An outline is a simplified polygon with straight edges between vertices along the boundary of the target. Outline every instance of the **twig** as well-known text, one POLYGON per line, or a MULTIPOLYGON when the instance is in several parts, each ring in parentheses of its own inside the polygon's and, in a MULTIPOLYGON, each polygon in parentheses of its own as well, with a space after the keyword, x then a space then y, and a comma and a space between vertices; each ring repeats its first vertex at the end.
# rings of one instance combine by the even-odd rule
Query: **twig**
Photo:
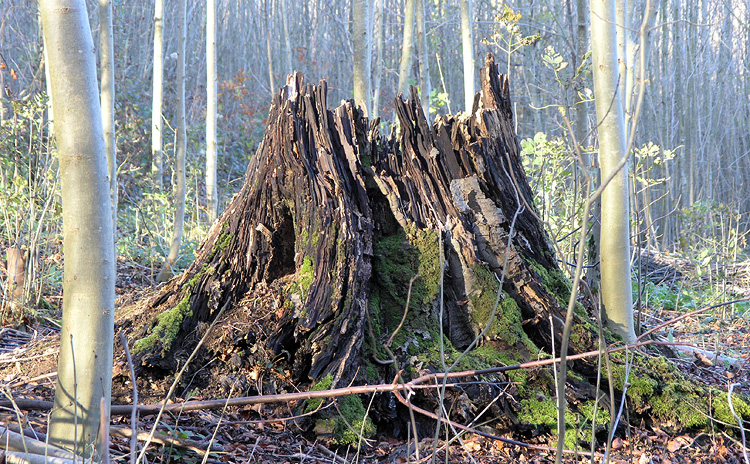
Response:
MULTIPOLYGON (((137 464, 144 458, 146 451, 159 423, 161 416, 165 410, 168 410, 167 406, 167 402, 174 392, 183 374, 187 367, 197 354, 199 350, 224 312, 230 305, 231 299, 228 299, 222 307, 192 352, 183 366, 177 374, 157 415, 148 440, 144 444, 143 448, 136 461, 137 464)), ((181 412, 184 409, 178 408, 181 412)))
POLYGON ((735 387, 741 385, 737 383, 734 383, 729 386, 728 395, 728 401, 730 409, 732 414, 738 422, 740 429, 742 441, 742 445, 744 458, 746 464, 750 464, 750 457, 749 459, 746 443, 745 430, 743 424, 743 420, 736 413, 733 405, 732 394, 735 387))
MULTIPOLYGON (((220 416, 213 433, 208 443, 207 449, 203 457, 202 464, 206 464, 207 463, 211 448, 219 429, 223 418, 227 408, 227 404, 226 403, 220 416)), ((227 402, 229 401, 236 385, 236 381, 232 383, 229 394, 227 398, 227 402)))
MULTIPOLYGON (((138 405, 138 397, 137 384, 135 372, 131 354, 128 345, 128 343, 123 331, 120 331, 119 337, 125 353, 129 368, 132 383, 133 397, 133 404, 138 405)), ((138 407, 133 407, 131 413, 131 422, 132 434, 130 442, 130 460, 131 464, 136 464, 137 442, 138 407)))
POLYGON ((50 457, 54 457, 73 460, 76 457, 74 453, 55 446, 47 444, 41 441, 26 437, 18 433, 11 431, 6 428, 0 435, 0 441, 6 449, 30 454, 46 455, 50 457))
POLYGON ((100 401, 100 438, 102 446, 102 464, 110 464, 109 448, 110 418, 107 412, 107 403, 110 399, 101 396, 100 401))
MULTIPOLYGON (((182 439, 166 434, 159 432, 155 432, 151 440, 154 443, 162 445, 176 447, 193 451, 200 455, 206 454, 206 449, 220 451, 224 448, 220 446, 208 446, 206 442, 202 442, 190 439, 182 439)), ((127 438, 132 439, 134 437, 138 440, 146 442, 149 437, 149 433, 145 432, 139 432, 134 435, 132 429, 127 426, 112 426, 110 430, 110 435, 114 437, 127 438)))

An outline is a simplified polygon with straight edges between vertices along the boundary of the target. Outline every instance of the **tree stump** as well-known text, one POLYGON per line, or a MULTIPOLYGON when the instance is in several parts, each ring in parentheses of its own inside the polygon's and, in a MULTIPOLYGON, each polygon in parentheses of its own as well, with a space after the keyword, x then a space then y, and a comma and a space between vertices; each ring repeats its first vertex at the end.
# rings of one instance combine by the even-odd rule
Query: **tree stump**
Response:
MULTIPOLYGON (((259 390, 253 383, 260 366, 273 366, 287 382, 317 381, 330 375, 334 386, 357 382, 393 381, 397 365, 414 370, 440 370, 440 337, 448 364, 457 358, 459 349, 482 347, 456 368, 522 362, 559 347, 570 284, 557 266, 551 244, 536 215, 532 195, 519 156, 507 79, 499 74, 493 58, 489 55, 481 72, 481 93, 476 96, 472 114, 439 117, 429 126, 413 87, 410 100, 395 99, 398 128, 388 138, 379 135, 379 120, 369 122, 350 100, 333 110, 328 108, 326 81, 316 85, 304 84, 300 74, 294 74, 273 100, 264 137, 249 166, 243 187, 212 227, 188 270, 168 283, 147 303, 156 320, 140 327, 133 321, 120 323, 135 342, 136 357, 143 371, 171 370, 183 361, 222 307, 227 306, 226 320, 205 348, 205 360, 217 356, 222 362, 196 376, 198 384, 231 372, 247 381, 249 390, 259 390)), ((570 352, 593 348, 596 342, 591 324, 579 324, 570 352)))

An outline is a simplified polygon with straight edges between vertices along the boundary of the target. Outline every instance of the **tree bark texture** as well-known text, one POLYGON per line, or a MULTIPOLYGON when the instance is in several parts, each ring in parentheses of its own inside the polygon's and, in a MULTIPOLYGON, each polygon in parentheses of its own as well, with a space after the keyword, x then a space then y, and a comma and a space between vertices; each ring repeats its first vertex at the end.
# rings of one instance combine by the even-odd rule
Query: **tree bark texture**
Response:
POLYGON ((152 175, 158 189, 161 190, 163 183, 163 123, 162 119, 163 93, 163 74, 164 70, 163 59, 163 0, 155 0, 154 7, 154 34, 153 47, 152 110, 151 140, 152 146, 152 175))
MULTIPOLYGON (((266 135, 249 165, 244 186, 209 232, 187 272, 169 282, 148 304, 160 315, 155 322, 135 334, 141 365, 170 369, 192 349, 205 327, 225 305, 246 315, 236 318, 239 329, 225 340, 250 358, 260 353, 286 366, 292 380, 317 380, 331 373, 334 385, 347 384, 368 367, 388 365, 385 344, 400 362, 418 353, 437 352, 442 333, 452 350, 488 343, 517 361, 537 356, 536 350, 552 351, 552 338, 559 347, 562 319, 561 305, 570 292, 556 266, 552 248, 534 212, 531 193, 519 156, 507 81, 499 73, 490 55, 481 74, 482 91, 472 115, 442 116, 429 127, 414 87, 409 101, 395 100, 401 132, 382 138, 377 120, 370 123, 350 100, 333 110, 327 108, 327 84, 305 85, 296 73, 273 99, 266 135), (501 280, 500 305, 492 316, 501 280), (164 319, 175 319, 177 324, 170 328, 164 319)), ((590 337, 579 337, 583 346, 592 347, 590 337)), ((234 357, 237 365, 258 361, 234 357)))
POLYGON ((590 3, 593 74, 599 141, 599 160, 602 183, 611 175, 615 175, 601 194, 601 211, 600 258, 602 302, 611 328, 621 335, 628 342, 635 340, 632 300, 630 253, 629 192, 627 179, 628 164, 620 165, 625 153, 627 144, 625 121, 618 77, 618 52, 615 2, 611 0, 594 0, 590 3))
POLYGON ((57 121, 63 220, 63 239, 65 244, 63 313, 61 328, 61 342, 54 407, 50 417, 49 442, 89 456, 101 456, 102 444, 97 440, 101 420, 108 420, 112 373, 115 279, 113 228, 104 137, 96 73, 96 61, 85 1, 47 0, 40 3, 45 40, 48 50, 51 81, 57 121), (101 399, 106 401, 102 411, 101 399))

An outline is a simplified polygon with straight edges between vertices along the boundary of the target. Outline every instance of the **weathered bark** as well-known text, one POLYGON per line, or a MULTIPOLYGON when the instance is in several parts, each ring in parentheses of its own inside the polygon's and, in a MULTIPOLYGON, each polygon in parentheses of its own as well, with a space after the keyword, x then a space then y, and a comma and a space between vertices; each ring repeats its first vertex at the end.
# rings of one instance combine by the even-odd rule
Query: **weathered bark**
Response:
MULTIPOLYGON (((153 325, 136 334, 141 339, 134 344, 142 365, 170 369, 186 355, 222 306, 230 307, 231 330, 211 338, 224 341, 209 350, 232 354, 230 364, 238 369, 270 359, 288 371, 288 380, 318 380, 331 373, 334 386, 379 370, 382 377, 391 381, 395 372, 382 351, 387 342, 398 363, 407 363, 414 354, 436 354, 441 332, 454 350, 482 343, 493 347, 507 361, 535 358, 539 349, 552 353, 552 338, 559 347, 562 319, 561 301, 570 291, 555 264, 552 248, 533 211, 532 196, 519 156, 507 80, 499 75, 493 58, 489 56, 481 75, 482 90, 472 115, 442 116, 430 128, 413 87, 410 101, 395 100, 401 132, 386 139, 379 135, 377 121, 370 123, 350 100, 334 110, 327 109, 327 84, 303 85, 301 75, 295 74, 273 100, 266 135, 251 161, 243 188, 212 228, 188 270, 165 286, 149 305, 161 314, 153 325), (499 308, 491 321, 500 279, 503 283, 499 308), (405 315, 407 293, 412 294, 405 315), (444 298, 440 306, 441 279, 444 298), (441 268, 441 250, 446 264, 441 268)), ((592 346, 592 336, 581 336, 573 349, 592 346)), ((432 357, 423 361, 436 369, 440 358, 432 357)))

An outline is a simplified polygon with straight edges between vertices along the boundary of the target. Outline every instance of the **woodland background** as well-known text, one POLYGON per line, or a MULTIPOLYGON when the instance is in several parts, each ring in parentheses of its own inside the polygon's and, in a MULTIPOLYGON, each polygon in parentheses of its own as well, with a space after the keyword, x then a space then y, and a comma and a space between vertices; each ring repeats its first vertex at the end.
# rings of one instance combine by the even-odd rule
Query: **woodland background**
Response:
MULTIPOLYGON (((734 258, 743 251, 748 221, 750 153, 750 78, 750 10, 743 0, 660 1, 650 39, 646 76, 646 94, 637 132, 631 173, 633 226, 640 243, 664 250, 694 253, 705 265, 715 258, 734 258)), ((575 201, 577 180, 566 118, 577 124, 572 109, 578 95, 584 98, 586 134, 594 128, 590 61, 579 52, 591 47, 580 43, 578 9, 587 7, 583 1, 474 1, 472 30, 477 64, 488 51, 496 54, 500 68, 509 74, 518 130, 543 217, 556 226, 555 236, 565 237, 581 204, 575 201)), ((217 50, 219 83, 219 186, 222 206, 240 188, 246 164, 262 136, 271 94, 292 70, 301 70, 310 81, 328 80, 332 102, 353 97, 349 1, 288 2, 276 0, 240 1, 218 0, 217 50)), ((45 135, 43 48, 36 2, 6 0, 0 20, 0 34, 3 135, 0 149, 2 193, 7 198, 2 219, 5 243, 50 237, 45 228, 54 227, 55 208, 43 208, 54 189, 54 163, 45 135)), ((161 191, 146 183, 150 158, 150 99, 153 45, 153 2, 118 1, 114 3, 116 119, 120 200, 118 252, 138 263, 153 267, 169 242, 171 223, 169 184, 161 191)), ((188 180, 185 265, 207 226, 202 210, 205 119, 205 1, 195 1, 188 8, 187 78, 188 180)), ((463 90, 459 1, 437 0, 424 2, 431 111, 442 113, 462 110, 463 90)), ((394 119, 392 100, 396 96, 404 19, 402 1, 384 0, 374 8, 372 83, 381 96, 377 111, 387 127, 394 119), (382 65, 377 56, 378 30, 382 32, 382 65)), ((165 104, 164 154, 171 156, 174 150, 175 27, 173 19, 177 1, 164 1, 165 104)), ((644 1, 630 1, 627 13, 633 36, 631 52, 635 52, 644 1)), ((421 83, 416 52, 409 72, 411 84, 421 83)), ((97 34, 96 2, 88 2, 93 33, 97 34)), ((593 139, 587 136, 581 145, 589 151, 593 139)))

